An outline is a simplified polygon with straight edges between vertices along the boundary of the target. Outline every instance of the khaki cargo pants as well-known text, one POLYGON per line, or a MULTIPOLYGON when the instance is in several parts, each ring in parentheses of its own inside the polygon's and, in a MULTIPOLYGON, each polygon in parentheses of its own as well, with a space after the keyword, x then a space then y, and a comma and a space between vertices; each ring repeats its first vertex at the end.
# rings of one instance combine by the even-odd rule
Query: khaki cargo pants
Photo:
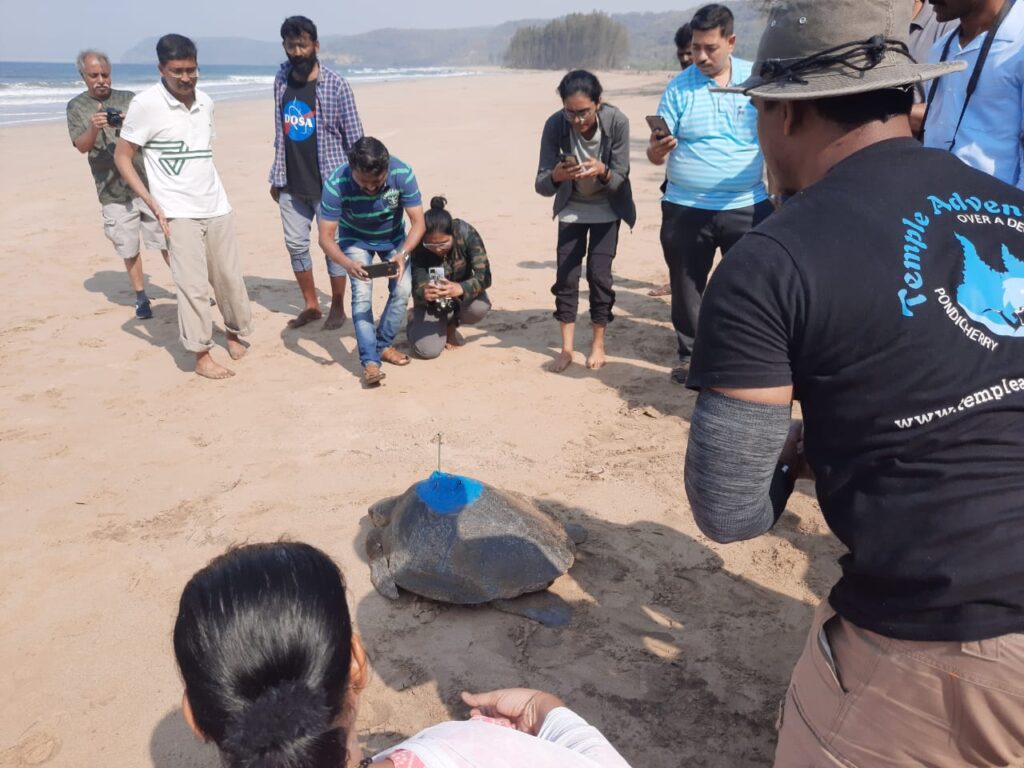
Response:
POLYGON ((891 639, 857 627, 836 615, 825 600, 818 608, 803 652, 794 670, 781 715, 775 768, 922 768, 964 768, 971 766, 1024 768, 1024 633, 971 642, 915 642, 891 639))
POLYGON ((243 336, 248 335, 251 329, 251 309, 242 274, 233 221, 233 212, 222 216, 206 219, 177 218, 169 220, 170 236, 169 244, 171 273, 177 288, 177 310, 181 344, 190 352, 203 352, 213 347, 213 324, 209 293, 211 285, 227 331, 243 336))

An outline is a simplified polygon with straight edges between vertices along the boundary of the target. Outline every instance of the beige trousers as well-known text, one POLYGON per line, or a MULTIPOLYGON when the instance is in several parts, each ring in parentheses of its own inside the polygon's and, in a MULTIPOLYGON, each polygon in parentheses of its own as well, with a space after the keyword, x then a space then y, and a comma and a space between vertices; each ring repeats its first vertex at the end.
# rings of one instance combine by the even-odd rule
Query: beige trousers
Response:
POLYGON ((781 715, 775 768, 922 768, 965 768, 969 766, 1024 767, 1024 633, 971 642, 925 642, 897 640, 864 630, 837 616, 825 600, 818 608, 803 652, 794 670, 781 715))
POLYGON ((251 332, 251 310, 242 272, 233 223, 233 212, 223 216, 207 219, 169 219, 170 237, 169 243, 171 272, 177 288, 177 310, 181 344, 189 351, 199 353, 213 348, 213 325, 209 291, 211 285, 227 331, 244 336, 251 332))

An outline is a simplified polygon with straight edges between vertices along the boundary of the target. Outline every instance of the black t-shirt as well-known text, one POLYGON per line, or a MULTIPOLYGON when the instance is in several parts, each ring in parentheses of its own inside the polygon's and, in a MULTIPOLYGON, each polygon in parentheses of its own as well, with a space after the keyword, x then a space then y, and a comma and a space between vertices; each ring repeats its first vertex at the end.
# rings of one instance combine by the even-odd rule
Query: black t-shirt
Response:
POLYGON ((921 148, 912 138, 880 142, 847 158, 740 241, 719 267, 704 298, 689 380, 693 387, 750 388, 792 385, 804 412, 806 454, 817 476, 816 491, 827 523, 850 551, 841 558, 842 576, 829 597, 838 613, 858 626, 892 637, 917 640, 971 640, 1024 631, 1024 193, 967 166, 948 153, 921 148))
POLYGON ((292 195, 319 200, 322 188, 321 174, 318 165, 315 78, 301 84, 289 78, 282 100, 282 112, 281 116, 285 146, 285 158, 288 190, 292 195))

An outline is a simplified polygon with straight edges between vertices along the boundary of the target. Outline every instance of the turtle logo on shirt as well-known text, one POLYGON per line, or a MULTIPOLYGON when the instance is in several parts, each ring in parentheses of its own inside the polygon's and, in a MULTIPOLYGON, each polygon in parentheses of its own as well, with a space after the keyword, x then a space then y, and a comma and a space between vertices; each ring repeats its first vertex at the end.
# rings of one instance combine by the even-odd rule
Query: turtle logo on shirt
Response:
POLYGON ((293 142, 302 142, 314 135, 316 118, 315 110, 310 108, 307 104, 297 99, 293 99, 285 105, 282 111, 283 129, 286 137, 293 142))
POLYGON ((972 242, 958 233, 954 233, 961 246, 964 256, 963 281, 956 293, 956 301, 971 319, 986 326, 993 333, 1004 336, 1024 336, 1024 262, 1009 251, 1007 244, 1002 244, 1001 251, 1002 270, 995 269, 985 263, 972 242))
POLYGON ((184 141, 152 141, 145 144, 144 149, 159 152, 158 163, 170 176, 180 176, 186 161, 198 159, 212 159, 213 155, 212 149, 202 150, 190 150, 184 141))
POLYGON ((382 197, 385 204, 388 208, 393 210, 398 208, 401 193, 397 188, 389 187, 383 192, 382 197))

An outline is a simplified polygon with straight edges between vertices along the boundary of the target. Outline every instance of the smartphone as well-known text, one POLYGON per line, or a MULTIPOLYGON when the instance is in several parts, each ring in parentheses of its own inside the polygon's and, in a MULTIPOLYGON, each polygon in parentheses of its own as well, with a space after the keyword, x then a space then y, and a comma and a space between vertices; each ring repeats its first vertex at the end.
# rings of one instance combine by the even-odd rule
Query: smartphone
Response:
POLYGON ((428 273, 429 279, 431 283, 438 283, 445 280, 444 267, 428 267, 428 273))
POLYGON ((579 165, 579 162, 577 158, 574 154, 562 153, 560 155, 560 161, 562 164, 570 167, 579 165))
POLYGON ((646 116, 646 121, 650 128, 653 135, 660 139, 668 136, 672 133, 665 119, 659 115, 646 116))
POLYGON ((394 277, 398 272, 398 264, 395 260, 390 260, 363 266, 363 270, 370 278, 387 277, 394 277))

